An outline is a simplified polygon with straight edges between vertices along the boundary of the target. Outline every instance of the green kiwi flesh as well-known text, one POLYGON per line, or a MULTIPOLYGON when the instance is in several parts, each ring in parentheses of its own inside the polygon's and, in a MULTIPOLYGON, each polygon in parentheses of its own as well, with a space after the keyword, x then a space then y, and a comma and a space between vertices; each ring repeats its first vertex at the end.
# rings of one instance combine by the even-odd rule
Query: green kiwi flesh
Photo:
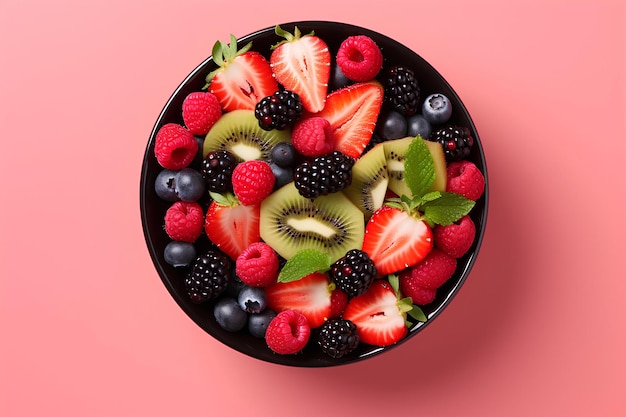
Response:
POLYGON ((355 163, 352 170, 352 182, 344 191, 347 197, 363 212, 366 219, 370 218, 374 211, 382 206, 386 197, 389 180, 386 155, 382 144, 378 144, 358 159, 355 163))
MULTIPOLYGON (((405 195, 411 198, 413 197, 412 193, 404 180, 404 166, 405 156, 409 146, 416 137, 408 137, 387 141, 382 143, 385 153, 387 163, 389 178, 389 189, 399 196, 405 195)), ((435 177, 434 181, 429 190, 430 191, 438 191, 445 192, 447 183, 447 174, 445 156, 441 144, 422 139, 427 146, 431 154, 434 163, 435 177)))
POLYGON ((241 109, 226 113, 216 122, 206 136, 203 147, 203 158, 210 152, 218 150, 229 150, 239 162, 259 159, 269 161, 271 149, 277 142, 291 142, 291 134, 289 130, 274 130, 266 131, 259 126, 253 110, 245 110, 241 109))
POLYGON ((343 256, 351 249, 361 249, 364 236, 364 217, 362 212, 341 192, 334 193, 314 199, 308 199, 300 195, 293 181, 276 190, 261 203, 260 218, 260 234, 262 239, 276 250, 284 259, 289 259, 302 249, 313 249, 330 255, 333 263, 343 256))

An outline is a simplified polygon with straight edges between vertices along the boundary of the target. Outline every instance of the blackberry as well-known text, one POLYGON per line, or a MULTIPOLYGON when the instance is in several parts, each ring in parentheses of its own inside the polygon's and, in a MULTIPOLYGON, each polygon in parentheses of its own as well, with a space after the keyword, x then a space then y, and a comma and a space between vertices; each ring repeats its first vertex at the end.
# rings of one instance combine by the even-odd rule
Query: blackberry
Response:
POLYGON ((233 154, 225 150, 219 150, 217 151, 209 152, 203 160, 202 162, 201 173, 205 180, 207 185, 207 190, 218 193, 232 192, 232 173, 237 163, 236 159, 233 154))
POLYGON ((350 185, 352 180, 352 168, 355 162, 354 159, 338 151, 333 151, 331 154, 320 156, 304 162, 297 166, 294 172, 294 179, 295 185, 301 195, 307 198, 315 198, 321 195, 325 195, 339 191, 350 185))
POLYGON ((374 263, 367 254, 361 250, 355 249, 347 251, 346 255, 333 264, 330 274, 337 287, 351 297, 360 295, 366 292, 376 277, 377 271, 374 263))
POLYGON ((214 299, 226 291, 232 275, 232 267, 231 260, 224 254, 217 251, 210 250, 204 254, 198 257, 195 261, 189 273, 185 278, 184 283, 185 288, 192 301, 197 304, 214 299))
POLYGON ((474 143, 474 140, 469 129, 467 127, 459 126, 448 126, 435 130, 427 140, 440 143, 443 148, 445 155, 447 161, 456 161, 468 158, 472 147, 474 143))
POLYGON ((413 71, 409 68, 401 66, 391 66, 385 72, 381 81, 384 87, 384 93, 385 101, 394 109, 406 116, 410 116, 417 113, 421 110, 419 105, 420 89, 417 79, 413 71))
POLYGON ((303 106, 300 97, 295 93, 289 90, 282 89, 275 92, 273 95, 265 97, 258 102, 255 108, 255 116, 259 122, 259 126, 263 129, 268 131, 273 129, 282 130, 293 125, 301 116, 303 112, 303 106))
POLYGON ((358 346, 359 342, 356 325, 351 321, 343 319, 331 319, 324 323, 320 328, 317 340, 318 344, 323 352, 333 358, 340 358, 354 350, 358 346))

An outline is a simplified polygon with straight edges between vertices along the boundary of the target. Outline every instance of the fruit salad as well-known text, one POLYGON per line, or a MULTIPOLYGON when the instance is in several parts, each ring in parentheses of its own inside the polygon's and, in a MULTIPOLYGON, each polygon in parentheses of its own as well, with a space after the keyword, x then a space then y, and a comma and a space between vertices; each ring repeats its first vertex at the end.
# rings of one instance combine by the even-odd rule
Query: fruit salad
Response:
POLYGON ((470 158, 475 141, 468 126, 452 123, 455 107, 442 91, 423 95, 419 73, 412 67, 387 63, 385 52, 372 38, 362 34, 346 35, 335 49, 314 32, 302 33, 297 25, 290 31, 278 25, 274 28, 275 42, 270 48, 258 48, 251 42, 241 45, 232 34, 228 42, 216 41, 212 50, 213 69, 206 74, 206 85, 188 94, 180 106, 181 122, 164 123, 155 134, 153 155, 160 169, 153 186, 157 197, 168 205, 160 220, 168 241, 161 255, 164 261, 175 269, 190 301, 207 307, 206 311, 225 332, 244 333, 265 341, 264 346, 275 355, 296 355, 306 348, 316 349, 333 359, 348 357, 362 344, 381 348, 402 342, 412 328, 430 319, 424 311, 436 298, 439 289, 457 272, 459 261, 470 252, 477 239, 477 227, 469 214, 485 192, 485 174, 470 158))

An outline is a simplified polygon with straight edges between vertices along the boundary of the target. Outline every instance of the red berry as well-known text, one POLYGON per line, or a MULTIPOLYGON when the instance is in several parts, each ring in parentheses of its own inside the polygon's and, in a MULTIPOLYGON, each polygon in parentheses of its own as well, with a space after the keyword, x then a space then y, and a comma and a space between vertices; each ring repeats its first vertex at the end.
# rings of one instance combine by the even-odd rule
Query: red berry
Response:
POLYGON ((204 223, 204 214, 201 206, 196 202, 189 202, 179 201, 172 204, 165 214, 165 230, 168 236, 173 240, 187 242, 194 242, 201 234, 204 223))
POLYGON ((267 327, 265 335, 266 343, 271 350, 279 354, 295 354, 304 348, 310 337, 311 329, 305 316, 296 310, 284 310, 276 315, 272 320, 267 327))
POLYGON ((296 123, 292 131, 292 143, 294 147, 300 154, 311 157, 322 156, 328 154, 333 151, 335 144, 335 140, 333 130, 328 120, 321 117, 312 117, 303 120, 296 123))
MULTIPOLYGON (((456 269, 457 263, 456 259, 434 247, 423 260, 409 269, 410 276, 403 279, 412 281, 414 286, 430 289, 437 289, 442 285, 452 276, 456 269)), ((404 271, 403 274, 408 272, 404 271)))
POLYGON ((169 123, 162 126, 157 133, 155 139, 155 155, 158 162, 163 168, 174 170, 179 170, 188 166, 193 160, 198 150, 198 145, 192 133, 182 126, 174 123, 169 123))
POLYGON ((455 258, 459 258, 466 254, 472 245, 474 241, 476 230, 475 224, 470 217, 466 215, 457 222, 447 226, 437 225, 433 230, 434 242, 437 247, 451 256, 455 258))
POLYGON ((337 64, 345 76, 350 79, 357 82, 364 82, 372 80, 378 73, 382 67, 383 57, 380 49, 372 39, 364 35, 357 35, 349 37, 343 41, 337 53, 337 64))
POLYGON ((263 242, 256 242, 251 244, 236 258, 236 273, 243 282, 251 286, 260 287, 266 287, 276 282, 279 270, 279 261, 276 252, 267 244, 263 242))
POLYGON ((464 160, 452 162, 448 165, 447 170, 448 181, 447 184, 447 191, 456 193, 474 201, 481 197, 484 192, 485 186, 485 180, 483 175, 476 165, 470 161, 464 160))
POLYGON ((182 106, 182 117, 187 128, 193 135, 206 135, 211 128, 222 115, 222 109, 216 96, 209 92, 191 92, 184 100, 182 106))
POLYGON ((331 305, 330 318, 339 318, 343 313, 348 303, 349 298, 347 294, 336 287, 331 294, 331 305))
POLYGON ((418 305, 425 305, 431 303, 435 299, 437 290, 435 289, 425 288, 418 285, 411 277, 411 270, 404 270, 399 276, 400 289, 403 295, 412 299, 412 303, 418 305))
POLYGON ((272 192, 276 179, 269 164, 267 162, 259 160, 250 160, 238 164, 233 171, 232 177, 233 191, 241 203, 246 206, 259 204, 262 201, 272 192))

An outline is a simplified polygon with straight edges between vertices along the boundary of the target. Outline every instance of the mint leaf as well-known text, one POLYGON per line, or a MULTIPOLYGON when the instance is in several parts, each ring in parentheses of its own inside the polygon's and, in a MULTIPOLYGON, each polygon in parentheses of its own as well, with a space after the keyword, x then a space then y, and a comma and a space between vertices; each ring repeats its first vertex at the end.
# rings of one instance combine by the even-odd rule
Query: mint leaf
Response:
POLYGON ((413 308, 407 312, 409 316, 421 322, 426 322, 427 318, 423 311, 422 311, 420 307, 413 305, 413 308))
POLYGON ((434 162, 431 153, 421 137, 417 136, 410 144, 405 156, 404 167, 404 178, 407 185, 415 198, 422 197, 429 189, 433 183, 435 178, 434 162))
POLYGON ((282 282, 284 283, 298 280, 314 272, 325 272, 329 270, 331 266, 331 255, 312 249, 303 249, 298 252, 287 261, 281 271, 278 277, 278 282, 282 282))
POLYGON ((426 221, 433 224, 445 225, 449 225, 457 221, 469 213, 474 206, 475 202, 455 193, 447 192, 443 192, 440 197, 434 200, 423 202, 420 208, 424 215, 426 221))

